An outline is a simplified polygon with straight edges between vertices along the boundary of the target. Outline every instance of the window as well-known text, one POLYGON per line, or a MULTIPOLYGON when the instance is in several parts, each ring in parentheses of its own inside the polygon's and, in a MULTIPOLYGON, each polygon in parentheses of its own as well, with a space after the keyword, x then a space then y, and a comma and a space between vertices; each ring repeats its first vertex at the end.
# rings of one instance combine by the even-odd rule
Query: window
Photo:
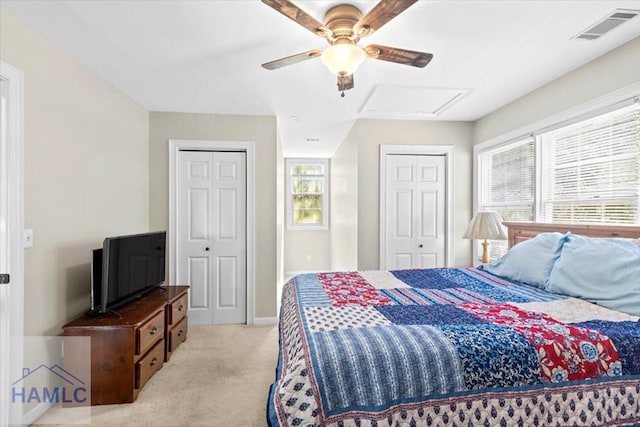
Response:
POLYGON ((622 109, 541 135, 542 158, 541 167, 542 196, 540 217, 543 222, 566 223, 602 223, 631 224, 638 223, 640 180, 640 110, 636 104, 622 109))
MULTIPOLYGON (((480 210, 496 210, 507 221, 532 221, 556 223, 589 223, 640 224, 640 104, 628 104, 613 111, 570 124, 561 125, 528 138, 480 151, 478 155, 478 206, 480 210)), ((491 242, 491 258, 495 259, 506 252, 506 242, 491 242)))
MULTIPOLYGON (((481 186, 480 203, 481 210, 493 210, 498 212, 505 221, 532 221, 534 217, 535 177, 535 141, 530 138, 490 151, 482 153, 480 157, 481 176, 485 185, 481 186)), ((492 259, 500 257, 507 251, 507 243, 503 241, 492 241, 490 247, 490 255, 492 259)))
POLYGON ((288 229, 317 229, 324 230, 328 229, 328 171, 329 163, 327 159, 287 159, 288 197, 288 229))

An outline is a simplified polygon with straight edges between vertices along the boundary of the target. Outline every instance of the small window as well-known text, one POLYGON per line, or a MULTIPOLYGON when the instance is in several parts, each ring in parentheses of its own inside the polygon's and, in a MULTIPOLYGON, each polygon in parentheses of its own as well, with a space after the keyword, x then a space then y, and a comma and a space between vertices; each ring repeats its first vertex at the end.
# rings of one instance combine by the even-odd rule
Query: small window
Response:
POLYGON ((329 184, 327 179, 329 163, 328 159, 287 159, 288 220, 288 229, 309 230, 313 229, 324 230, 328 229, 328 212, 329 184))

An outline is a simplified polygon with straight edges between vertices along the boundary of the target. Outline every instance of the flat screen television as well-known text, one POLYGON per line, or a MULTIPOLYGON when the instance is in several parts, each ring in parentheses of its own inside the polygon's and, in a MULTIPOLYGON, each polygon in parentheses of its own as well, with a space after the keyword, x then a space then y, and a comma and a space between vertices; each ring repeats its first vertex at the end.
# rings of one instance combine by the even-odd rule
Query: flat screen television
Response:
POLYGON ((104 314, 119 307, 132 300, 138 298, 164 283, 165 277, 166 231, 148 233, 105 238, 102 248, 93 250, 92 265, 91 305, 89 313, 99 315, 104 314))

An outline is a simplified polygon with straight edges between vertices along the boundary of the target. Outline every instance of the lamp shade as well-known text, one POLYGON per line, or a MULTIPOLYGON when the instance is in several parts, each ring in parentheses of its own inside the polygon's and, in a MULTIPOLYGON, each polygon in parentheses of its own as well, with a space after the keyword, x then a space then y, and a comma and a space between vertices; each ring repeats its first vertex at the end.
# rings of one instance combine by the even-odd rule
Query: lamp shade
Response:
POLYGON ((469 239, 505 240, 508 238, 504 228, 502 225, 502 218, 496 211, 485 211, 476 213, 472 219, 463 237, 469 239))
POLYGON ((333 74, 340 75, 349 75, 353 73, 364 60, 366 55, 363 49, 356 45, 343 43, 339 44, 335 44, 327 48, 322 52, 321 59, 322 61, 333 74))

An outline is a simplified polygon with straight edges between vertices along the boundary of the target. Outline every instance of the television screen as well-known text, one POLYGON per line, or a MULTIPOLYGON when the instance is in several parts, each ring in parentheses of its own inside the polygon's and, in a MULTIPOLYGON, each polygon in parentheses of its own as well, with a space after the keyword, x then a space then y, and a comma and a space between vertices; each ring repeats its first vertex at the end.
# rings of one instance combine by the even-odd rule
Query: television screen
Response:
MULTIPOLYGON (((106 238, 103 243, 101 270, 101 285, 93 284, 92 291, 92 310, 104 313, 109 310, 140 296, 163 283, 165 278, 166 231, 106 238)), ((99 270, 95 266, 92 270, 94 277, 99 274, 99 270)), ((97 264, 96 258, 98 250, 94 250, 94 263, 97 264)))

